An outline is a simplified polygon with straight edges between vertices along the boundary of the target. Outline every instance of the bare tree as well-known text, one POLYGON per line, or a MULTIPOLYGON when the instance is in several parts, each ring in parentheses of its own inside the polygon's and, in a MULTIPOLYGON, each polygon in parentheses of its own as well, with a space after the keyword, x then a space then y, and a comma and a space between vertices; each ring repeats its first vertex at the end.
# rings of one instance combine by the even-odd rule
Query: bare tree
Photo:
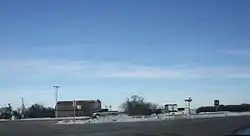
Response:
POLYGON ((124 103, 122 103, 121 107, 124 111, 126 113, 129 115, 149 115, 156 112, 156 111, 159 107, 158 105, 153 103, 147 102, 146 102, 144 98, 136 95, 134 95, 129 98, 128 97, 124 103))

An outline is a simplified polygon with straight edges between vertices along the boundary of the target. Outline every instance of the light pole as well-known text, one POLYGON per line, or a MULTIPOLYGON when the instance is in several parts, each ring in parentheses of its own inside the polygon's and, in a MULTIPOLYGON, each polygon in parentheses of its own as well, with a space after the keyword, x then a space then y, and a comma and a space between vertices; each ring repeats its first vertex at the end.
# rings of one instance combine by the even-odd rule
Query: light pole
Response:
POLYGON ((73 121, 74 119, 74 123, 75 125, 75 120, 76 112, 76 108, 77 104, 76 106, 76 100, 74 100, 73 103, 74 116, 73 121))
POLYGON ((61 86, 57 85, 52 86, 55 88, 55 102, 56 100, 55 109, 55 116, 57 119, 58 115, 57 107, 58 97, 58 88, 61 86))
POLYGON ((22 101, 21 108, 21 118, 24 118, 25 107, 24 103, 24 99, 25 98, 21 97, 21 103, 22 101))

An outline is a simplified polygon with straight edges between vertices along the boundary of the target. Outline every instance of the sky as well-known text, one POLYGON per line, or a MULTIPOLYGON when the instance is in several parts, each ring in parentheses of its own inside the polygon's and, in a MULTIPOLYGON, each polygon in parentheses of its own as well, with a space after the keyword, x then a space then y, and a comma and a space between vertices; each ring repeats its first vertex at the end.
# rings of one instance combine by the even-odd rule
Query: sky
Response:
POLYGON ((177 103, 180 107, 185 106, 184 98, 190 95, 193 99, 191 107, 196 107, 208 105, 213 105, 213 100, 218 99, 221 104, 233 104, 250 103, 248 95, 250 91, 250 8, 250 1, 244 0, 201 0, 192 0, 188 1, 182 0, 104 0, 44 0, 40 1, 30 0, 1 0, 0 6, 0 106, 5 106, 10 102, 15 108, 21 105, 21 97, 23 97, 26 106, 37 103, 47 106, 55 106, 55 90, 52 85, 60 85, 58 99, 63 100, 101 99, 103 106, 110 105, 115 109, 119 109, 120 104, 132 95, 138 95, 144 97, 148 101, 160 104, 177 103))

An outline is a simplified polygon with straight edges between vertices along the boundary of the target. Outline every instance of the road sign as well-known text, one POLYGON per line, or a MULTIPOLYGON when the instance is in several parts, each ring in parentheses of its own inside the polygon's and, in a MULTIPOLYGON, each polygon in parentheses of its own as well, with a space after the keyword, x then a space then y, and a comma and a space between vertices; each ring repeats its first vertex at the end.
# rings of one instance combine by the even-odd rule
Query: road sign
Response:
POLYGON ((76 101, 74 99, 73 103, 73 107, 76 107, 76 101))
POLYGON ((214 100, 214 106, 219 106, 219 100, 214 100))

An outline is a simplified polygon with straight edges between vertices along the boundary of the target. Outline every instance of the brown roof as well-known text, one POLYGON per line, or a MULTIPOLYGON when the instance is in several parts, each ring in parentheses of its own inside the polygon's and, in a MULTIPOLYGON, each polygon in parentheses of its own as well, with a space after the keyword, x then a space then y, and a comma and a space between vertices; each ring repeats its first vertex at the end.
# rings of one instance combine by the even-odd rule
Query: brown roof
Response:
MULTIPOLYGON (((72 111, 74 109, 73 106, 73 101, 58 101, 57 104, 57 110, 60 111, 72 111)), ((88 108, 90 105, 90 108, 92 104, 95 103, 101 103, 101 101, 99 100, 76 100, 76 104, 78 105, 82 105, 83 107, 83 104, 85 108, 88 108)))
POLYGON ((177 106, 177 104, 166 104, 163 106, 177 106))
MULTIPOLYGON (((88 103, 101 102, 98 98, 97 100, 76 100, 76 103, 88 103)), ((71 104, 72 106, 73 102, 74 101, 58 101, 57 103, 58 105, 61 104, 59 105, 63 104, 66 105, 71 104)))

